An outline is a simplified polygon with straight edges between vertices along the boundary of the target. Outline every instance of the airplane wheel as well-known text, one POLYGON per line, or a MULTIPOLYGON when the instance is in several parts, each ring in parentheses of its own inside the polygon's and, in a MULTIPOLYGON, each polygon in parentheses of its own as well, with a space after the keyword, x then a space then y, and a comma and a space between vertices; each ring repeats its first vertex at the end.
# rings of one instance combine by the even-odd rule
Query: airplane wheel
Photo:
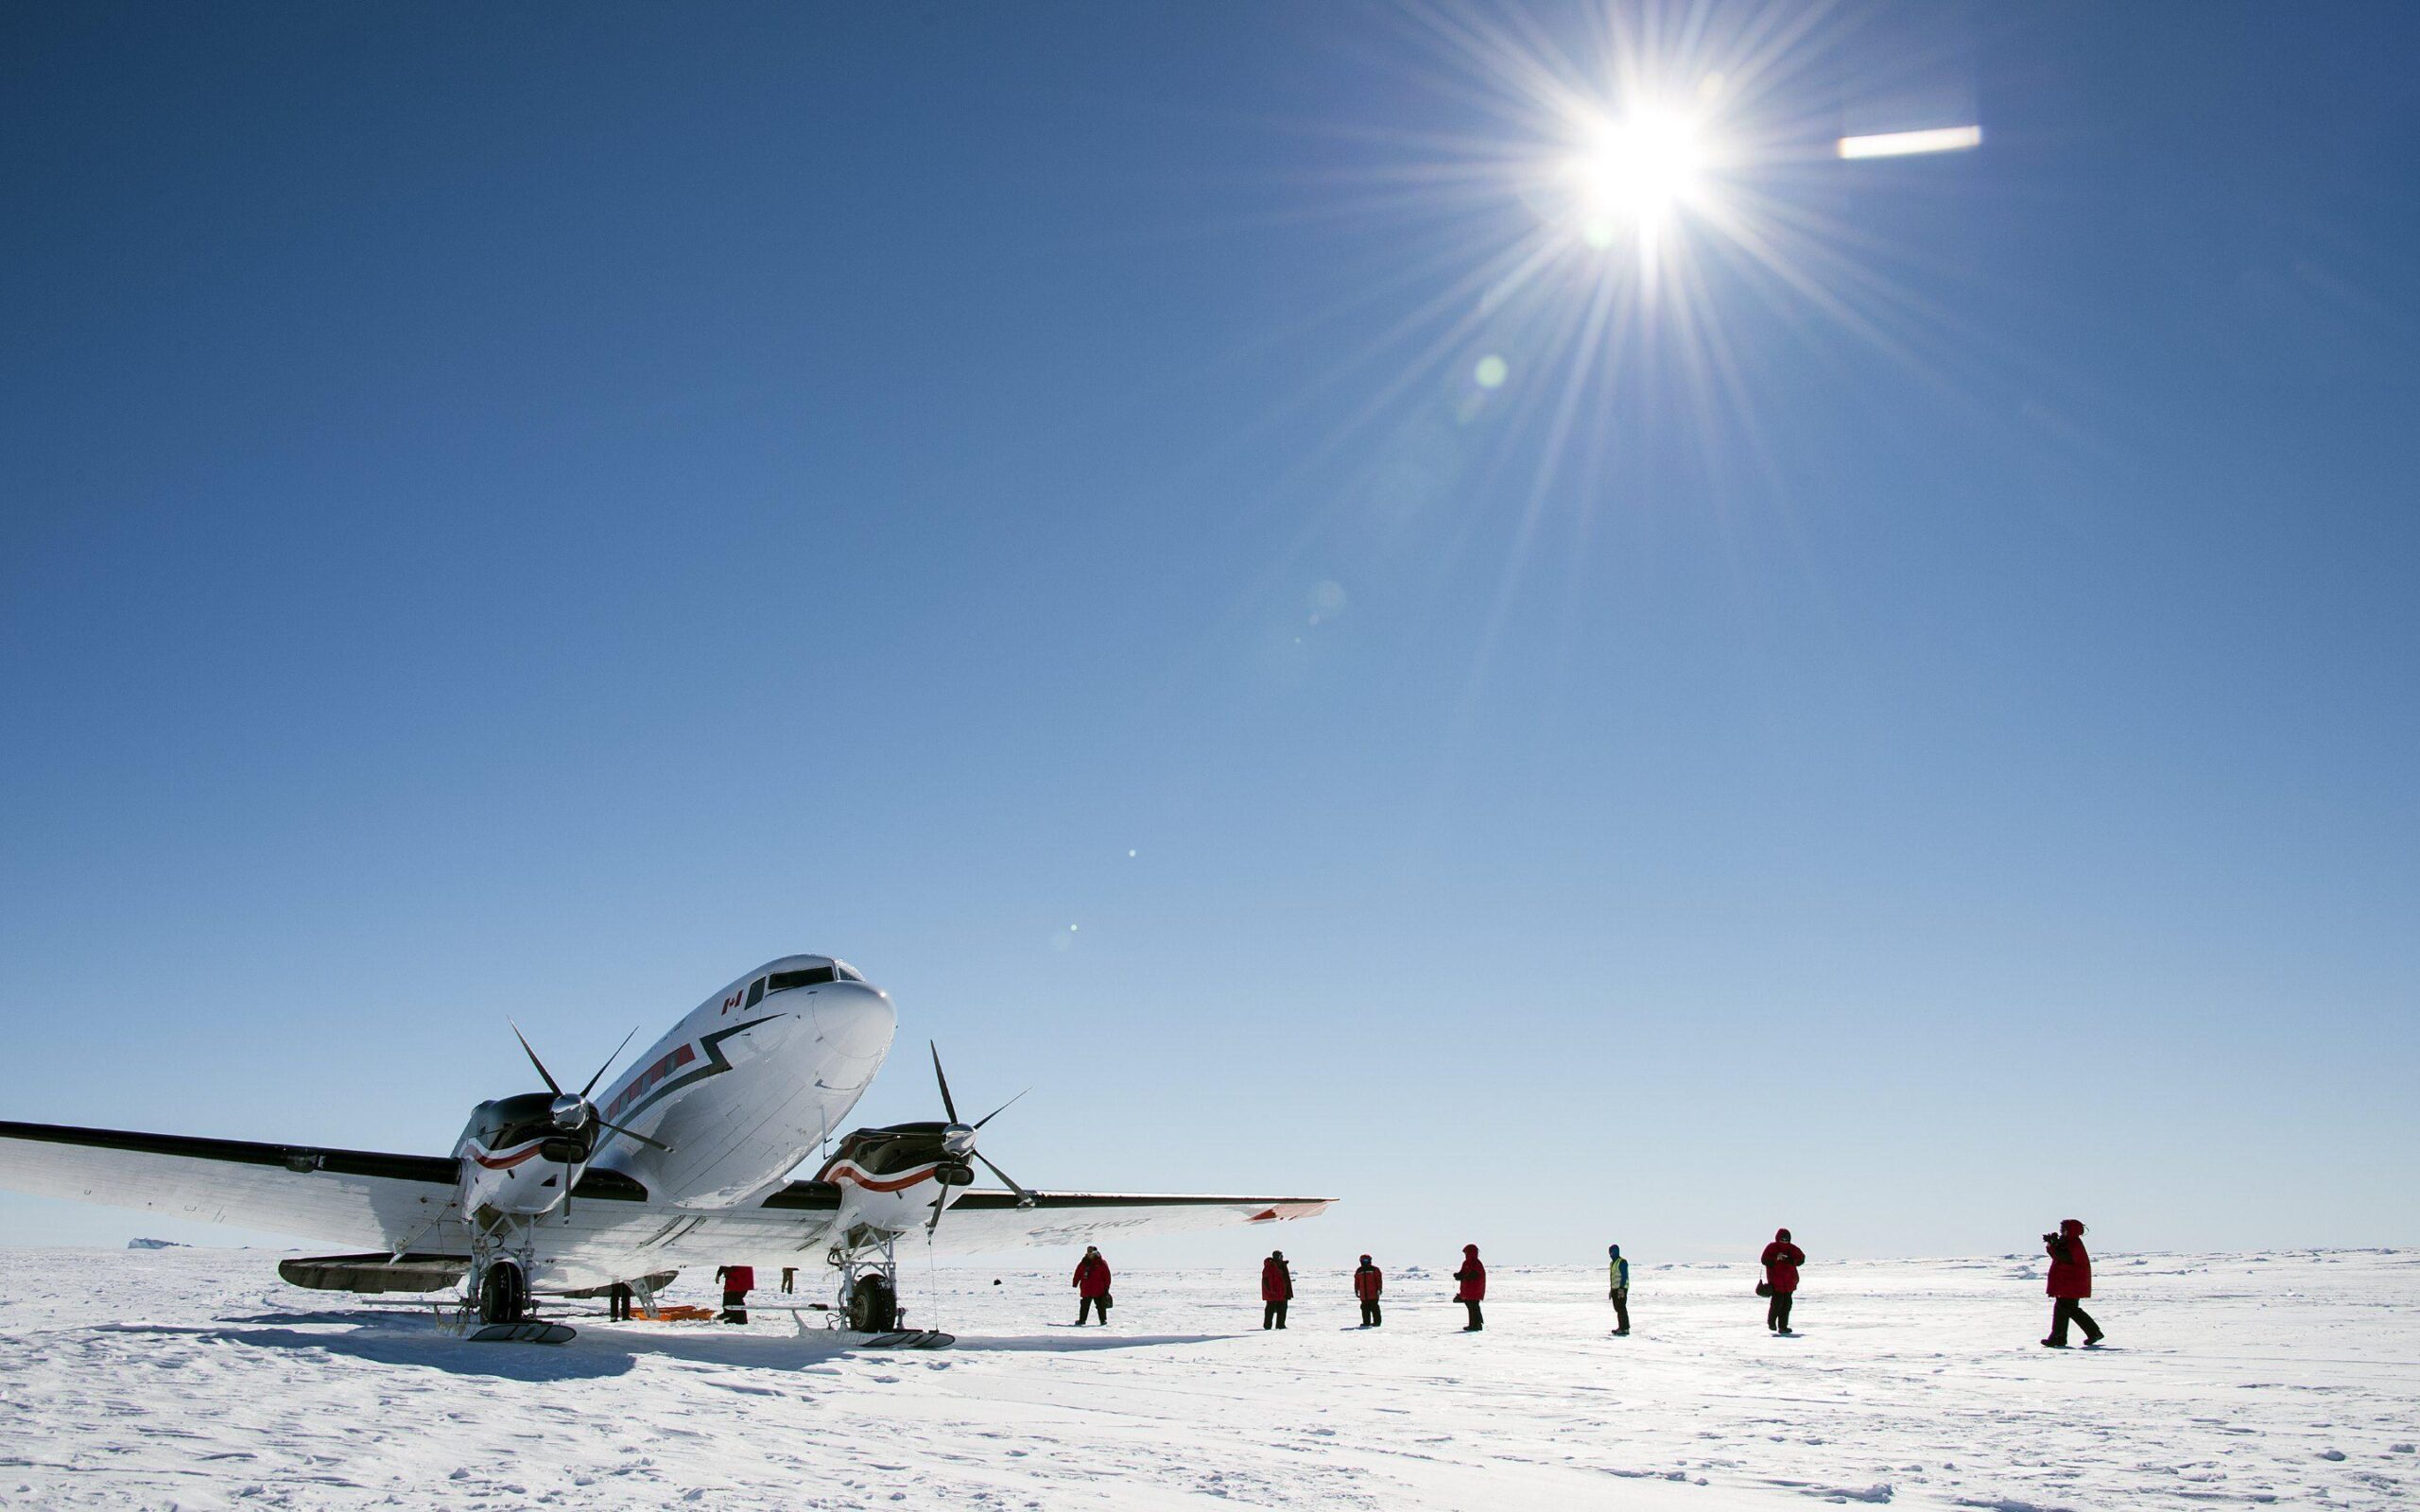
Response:
POLYGON ((869 1275, 857 1279, 851 1294, 848 1323, 853 1331, 876 1333, 892 1332, 896 1328, 898 1312, 895 1294, 890 1283, 880 1275, 869 1275))
POLYGON ((510 1324, 523 1321, 527 1309, 527 1292, 525 1279, 518 1264, 509 1261, 499 1261, 489 1265, 482 1276, 479 1296, 479 1319, 484 1324, 510 1324))

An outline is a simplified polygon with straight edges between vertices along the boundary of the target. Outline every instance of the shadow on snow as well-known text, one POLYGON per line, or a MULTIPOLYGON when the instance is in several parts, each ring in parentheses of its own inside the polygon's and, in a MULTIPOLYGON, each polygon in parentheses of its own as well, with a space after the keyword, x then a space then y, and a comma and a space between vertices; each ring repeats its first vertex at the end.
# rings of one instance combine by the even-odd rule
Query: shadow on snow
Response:
POLYGON ((604 1326, 583 1326, 577 1338, 562 1346, 474 1342, 434 1328, 401 1326, 392 1311, 332 1311, 240 1316, 203 1325, 111 1324, 95 1332, 217 1341, 257 1349, 320 1354, 395 1366, 429 1368, 458 1375, 530 1382, 612 1378, 629 1373, 646 1356, 779 1373, 823 1367, 852 1357, 890 1360, 913 1355, 938 1361, 962 1355, 1023 1352, 1079 1353, 1205 1343, 1232 1335, 1204 1334, 960 1336, 954 1348, 937 1351, 871 1348, 833 1332, 774 1336, 708 1332, 705 1328, 666 1333, 604 1326))

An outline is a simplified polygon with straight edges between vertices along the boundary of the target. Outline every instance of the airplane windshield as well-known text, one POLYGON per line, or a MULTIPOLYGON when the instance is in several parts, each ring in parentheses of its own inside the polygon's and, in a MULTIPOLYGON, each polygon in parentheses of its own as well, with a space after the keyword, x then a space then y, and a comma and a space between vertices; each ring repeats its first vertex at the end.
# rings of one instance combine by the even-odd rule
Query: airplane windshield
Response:
POLYGON ((767 980, 768 992, 778 992, 789 988, 831 983, 836 979, 836 972, 830 965, 772 973, 767 980))
POLYGON ((845 963, 835 961, 835 971, 839 980, 854 982, 862 982, 866 979, 856 971, 845 963))

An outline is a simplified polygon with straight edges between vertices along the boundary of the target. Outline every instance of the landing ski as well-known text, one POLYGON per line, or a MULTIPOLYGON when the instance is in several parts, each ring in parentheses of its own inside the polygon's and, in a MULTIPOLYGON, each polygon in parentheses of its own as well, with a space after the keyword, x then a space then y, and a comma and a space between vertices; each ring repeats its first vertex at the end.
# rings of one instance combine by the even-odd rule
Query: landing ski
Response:
POLYGON ((480 1327, 467 1335, 471 1342, 515 1342, 558 1345, 566 1343, 576 1336, 576 1330, 566 1325, 532 1320, 510 1324, 493 1324, 480 1327))
POLYGON ((933 1349, 949 1348, 956 1343, 956 1335, 936 1331, 898 1331, 867 1336, 858 1347, 865 1349, 933 1349))

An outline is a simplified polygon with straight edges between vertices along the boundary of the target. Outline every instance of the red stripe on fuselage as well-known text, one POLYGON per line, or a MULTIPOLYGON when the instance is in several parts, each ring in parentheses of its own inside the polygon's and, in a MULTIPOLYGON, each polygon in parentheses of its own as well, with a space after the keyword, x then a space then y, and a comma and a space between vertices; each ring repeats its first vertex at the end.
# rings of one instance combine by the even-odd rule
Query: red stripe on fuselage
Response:
POLYGON ((834 1185, 854 1185, 869 1192, 890 1194, 933 1178, 938 1161, 902 1177, 891 1179, 874 1177, 850 1163, 836 1161, 821 1178, 834 1185))
POLYGON ((516 1153, 503 1157, 493 1157, 475 1146, 470 1151, 472 1158, 480 1165, 491 1170, 505 1170, 513 1168, 534 1157, 539 1153, 540 1143, 533 1143, 516 1153))

